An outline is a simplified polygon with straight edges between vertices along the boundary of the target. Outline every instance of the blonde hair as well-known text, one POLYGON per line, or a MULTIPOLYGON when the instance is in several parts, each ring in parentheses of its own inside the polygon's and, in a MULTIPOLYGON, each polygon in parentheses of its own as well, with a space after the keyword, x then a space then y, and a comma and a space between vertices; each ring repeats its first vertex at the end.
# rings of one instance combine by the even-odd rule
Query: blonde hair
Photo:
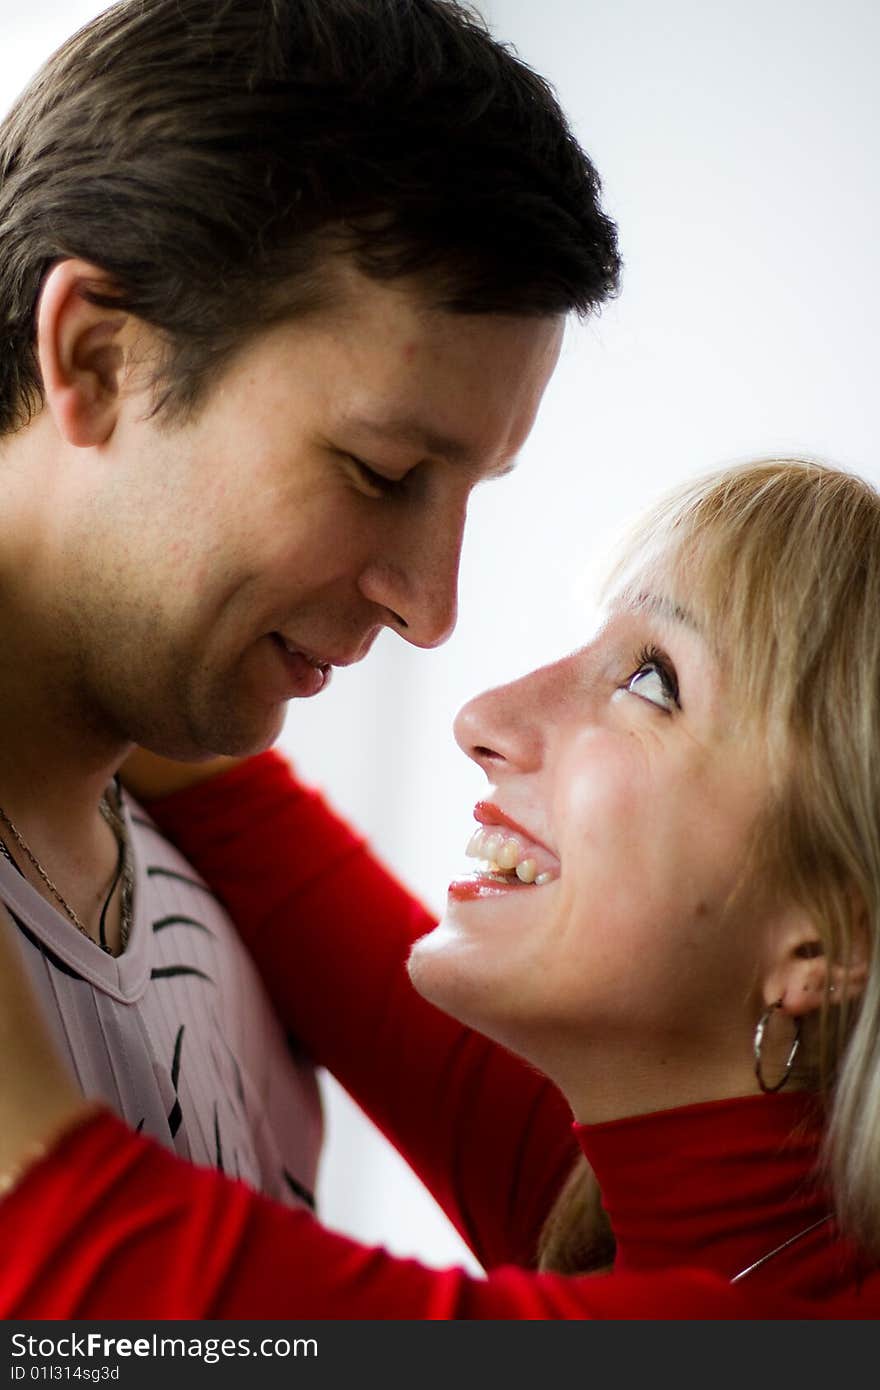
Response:
MULTIPOLYGON (((706 634, 719 636, 725 673, 738 706, 737 718, 763 732, 773 791, 767 820, 756 833, 752 872, 765 872, 811 916, 828 962, 847 969, 862 954, 870 960, 867 982, 858 1003, 829 1004, 828 993, 811 1027, 812 1072, 806 1083, 825 1093, 828 1119, 825 1166, 839 1224, 864 1250, 880 1256, 880 494, 853 474, 810 461, 773 459, 724 470, 687 484, 653 507, 630 536, 611 579, 615 589, 637 599, 647 575, 675 573, 688 609, 706 634)), ((595 1250, 608 1251, 608 1230, 593 1175, 583 1163, 574 1172, 541 1234, 540 1267, 568 1270, 596 1267, 595 1250)))

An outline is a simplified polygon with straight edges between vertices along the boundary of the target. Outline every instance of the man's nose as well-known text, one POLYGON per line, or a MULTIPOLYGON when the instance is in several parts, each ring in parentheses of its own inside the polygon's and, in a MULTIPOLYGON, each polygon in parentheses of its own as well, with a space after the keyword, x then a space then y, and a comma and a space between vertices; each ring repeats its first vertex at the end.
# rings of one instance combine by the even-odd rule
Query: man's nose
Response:
POLYGON ((407 641, 420 648, 435 648, 451 637, 457 618, 459 569, 465 519, 465 504, 443 519, 429 519, 416 530, 409 531, 398 546, 373 560, 362 573, 359 586, 363 596, 384 610, 384 621, 407 641))

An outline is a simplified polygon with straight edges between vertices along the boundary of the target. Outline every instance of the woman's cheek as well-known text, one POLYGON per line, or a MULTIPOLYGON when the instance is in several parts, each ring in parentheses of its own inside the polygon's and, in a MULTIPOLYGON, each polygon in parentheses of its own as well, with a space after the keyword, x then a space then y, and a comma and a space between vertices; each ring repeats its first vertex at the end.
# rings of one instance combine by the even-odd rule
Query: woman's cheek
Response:
POLYGON ((615 857, 618 851, 639 840, 646 795, 638 760, 628 747, 620 747, 621 739, 592 730, 579 738, 566 762, 559 795, 554 806, 554 824, 560 825, 560 849, 571 846, 569 853, 579 862, 585 855, 591 860, 595 853, 615 857))

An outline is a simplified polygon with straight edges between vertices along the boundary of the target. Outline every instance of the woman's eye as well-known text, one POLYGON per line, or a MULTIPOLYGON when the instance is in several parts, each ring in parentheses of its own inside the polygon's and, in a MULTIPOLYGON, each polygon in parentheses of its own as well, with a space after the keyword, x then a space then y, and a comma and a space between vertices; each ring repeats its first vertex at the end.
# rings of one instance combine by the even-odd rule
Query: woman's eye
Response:
POLYGON ((638 668, 629 678, 625 686, 628 691, 656 705, 660 708, 669 711, 680 707, 678 684, 674 671, 670 664, 658 654, 644 653, 639 657, 640 663, 638 668))
POLYGON ((401 478, 390 478, 380 473, 354 455, 346 455, 347 459, 353 470, 357 482, 363 492, 368 496, 375 498, 392 496, 401 491, 406 481, 406 475, 401 478))

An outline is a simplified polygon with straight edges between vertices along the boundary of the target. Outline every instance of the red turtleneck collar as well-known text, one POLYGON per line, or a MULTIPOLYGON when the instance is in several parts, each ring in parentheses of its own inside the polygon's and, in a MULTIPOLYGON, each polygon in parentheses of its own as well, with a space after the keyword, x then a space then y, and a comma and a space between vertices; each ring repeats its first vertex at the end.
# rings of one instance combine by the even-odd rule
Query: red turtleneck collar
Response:
POLYGON ((813 1296, 831 1294, 839 1282, 852 1278, 853 1251, 837 1237, 830 1204, 817 1173, 822 1137, 822 1113, 815 1097, 802 1092, 722 1100, 592 1125, 575 1124, 575 1134, 597 1178, 617 1242, 616 1271, 699 1265, 731 1278, 795 1237, 799 1237, 744 1278, 786 1282, 792 1291, 813 1296))

